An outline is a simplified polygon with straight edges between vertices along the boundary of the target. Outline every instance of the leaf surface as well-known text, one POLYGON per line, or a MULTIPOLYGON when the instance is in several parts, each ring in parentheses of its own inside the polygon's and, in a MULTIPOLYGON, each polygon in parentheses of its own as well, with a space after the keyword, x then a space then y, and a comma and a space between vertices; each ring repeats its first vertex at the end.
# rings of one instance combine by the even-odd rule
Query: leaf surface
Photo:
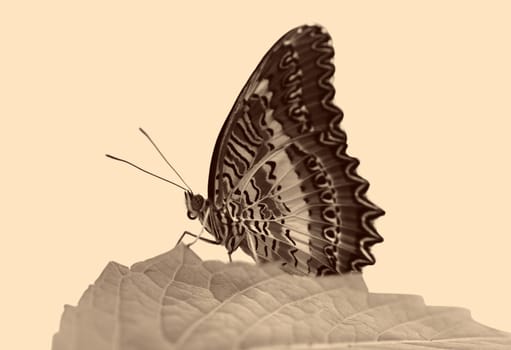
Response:
POLYGON ((325 277, 308 277, 291 275, 272 264, 257 266, 244 263, 223 263, 215 261, 203 261, 183 244, 166 253, 134 265, 130 268, 110 262, 95 283, 86 290, 76 307, 66 306, 61 321, 60 329, 53 339, 53 350, 112 349, 134 350, 193 349, 375 349, 511 349, 511 334, 493 329, 473 321, 468 310, 459 308, 426 306, 420 296, 409 295, 369 293, 360 274, 325 277))

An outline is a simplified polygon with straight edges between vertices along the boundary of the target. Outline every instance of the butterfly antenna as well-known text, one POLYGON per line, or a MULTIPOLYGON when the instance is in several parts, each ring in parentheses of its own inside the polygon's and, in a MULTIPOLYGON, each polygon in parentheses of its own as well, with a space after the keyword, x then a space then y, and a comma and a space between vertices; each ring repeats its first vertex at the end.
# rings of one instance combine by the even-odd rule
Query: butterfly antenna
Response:
POLYGON ((179 178, 188 189, 189 191, 193 193, 192 189, 190 187, 185 181, 182 177, 177 171, 171 164, 160 150, 155 143, 147 133, 141 128, 139 128, 140 132, 147 138, 158 152, 160 155, 169 166, 177 175, 179 178))
POLYGON ((142 171, 143 172, 153 176, 167 182, 180 188, 184 190, 184 192, 188 190, 184 187, 178 184, 160 176, 146 170, 128 161, 114 156, 106 153, 106 157, 122 162, 126 163, 142 171))

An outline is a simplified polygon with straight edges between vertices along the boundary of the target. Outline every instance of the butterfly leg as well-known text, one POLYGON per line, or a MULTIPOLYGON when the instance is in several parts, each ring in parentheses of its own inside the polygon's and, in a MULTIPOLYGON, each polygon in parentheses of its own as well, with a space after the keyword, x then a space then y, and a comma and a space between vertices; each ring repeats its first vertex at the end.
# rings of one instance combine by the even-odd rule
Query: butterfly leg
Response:
POLYGON ((200 237, 200 235, 196 235, 185 230, 179 239, 176 244, 176 246, 180 244, 184 237, 187 235, 194 237, 196 239, 192 242, 187 244, 188 247, 192 245, 198 240, 217 245, 222 244, 220 243, 222 242, 211 239, 200 237))

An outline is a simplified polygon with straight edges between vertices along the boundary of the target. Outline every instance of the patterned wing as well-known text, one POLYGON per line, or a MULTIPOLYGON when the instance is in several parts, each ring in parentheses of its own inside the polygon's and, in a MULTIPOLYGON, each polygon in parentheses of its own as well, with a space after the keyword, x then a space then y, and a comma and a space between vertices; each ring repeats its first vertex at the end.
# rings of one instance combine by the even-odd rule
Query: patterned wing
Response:
POLYGON ((215 147, 210 170, 208 195, 216 210, 227 212, 236 228, 237 234, 251 235, 240 242, 240 247, 252 256, 251 241, 260 260, 282 260, 302 272, 320 274, 359 271, 362 266, 375 263, 369 247, 383 240, 373 226, 372 221, 385 213, 365 197, 369 183, 355 173, 359 161, 346 154, 346 135, 341 129, 342 111, 332 103, 335 91, 330 81, 335 69, 332 60, 334 53, 328 32, 318 26, 301 26, 285 34, 264 57, 242 90, 222 128, 215 147))

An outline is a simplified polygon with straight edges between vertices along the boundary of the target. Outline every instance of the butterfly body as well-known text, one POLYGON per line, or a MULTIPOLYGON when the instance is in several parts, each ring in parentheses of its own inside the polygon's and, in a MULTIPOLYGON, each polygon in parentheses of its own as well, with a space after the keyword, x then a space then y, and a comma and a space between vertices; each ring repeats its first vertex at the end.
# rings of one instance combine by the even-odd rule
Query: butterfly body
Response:
POLYGON ((242 90, 220 132, 212 158, 207 199, 190 192, 185 195, 189 218, 200 218, 205 229, 213 235, 216 243, 224 245, 230 254, 239 248, 259 261, 281 261, 299 272, 319 275, 360 271, 362 266, 375 263, 369 247, 383 240, 373 227, 372 221, 385 212, 364 197, 369 184, 355 172, 359 161, 346 154, 346 134, 341 129, 342 111, 332 103, 335 91, 330 81, 335 69, 332 60, 334 53, 328 33, 320 26, 302 26, 289 31, 266 54, 242 90))

